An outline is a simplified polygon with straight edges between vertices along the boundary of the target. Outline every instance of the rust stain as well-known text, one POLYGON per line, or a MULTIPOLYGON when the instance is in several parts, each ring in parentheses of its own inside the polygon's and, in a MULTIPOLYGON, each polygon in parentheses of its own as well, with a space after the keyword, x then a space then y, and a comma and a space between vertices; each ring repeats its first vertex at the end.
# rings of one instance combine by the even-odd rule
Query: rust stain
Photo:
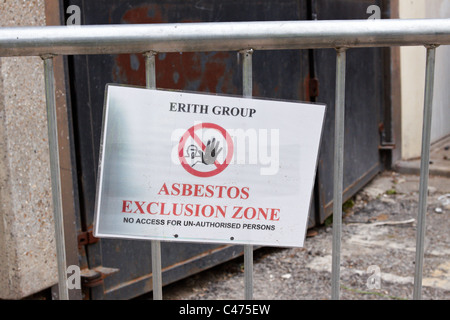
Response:
POLYGON ((302 85, 300 85, 300 90, 302 90, 302 92, 304 100, 309 101, 311 101, 310 90, 309 83, 310 85, 310 74, 308 73, 305 78, 302 85))
MULTIPOLYGON (((229 93, 236 94, 241 91, 233 85, 233 71, 231 62, 234 57, 234 53, 226 52, 197 52, 193 53, 188 52, 184 53, 159 53, 156 57, 156 81, 157 87, 184 90, 217 93, 229 93)), ((139 86, 145 86, 145 61, 143 55, 139 54, 123 54, 115 56, 115 65, 113 71, 113 78, 115 82, 139 86)), ((169 22, 164 17, 164 12, 169 9, 164 6, 140 6, 142 7, 133 8, 125 12, 121 20, 125 23, 158 23, 169 22)), ((184 23, 191 22, 196 22, 193 20, 180 20, 184 23)))
MULTIPOLYGON (((161 53, 157 55, 156 62, 156 74, 157 87, 183 90, 187 90, 218 93, 238 93, 237 88, 233 85, 232 72, 229 67, 230 54, 227 52, 214 52, 212 53, 161 53)), ((145 61, 143 55, 137 54, 125 55, 116 55, 113 76, 114 81, 134 85, 145 86, 145 61)))

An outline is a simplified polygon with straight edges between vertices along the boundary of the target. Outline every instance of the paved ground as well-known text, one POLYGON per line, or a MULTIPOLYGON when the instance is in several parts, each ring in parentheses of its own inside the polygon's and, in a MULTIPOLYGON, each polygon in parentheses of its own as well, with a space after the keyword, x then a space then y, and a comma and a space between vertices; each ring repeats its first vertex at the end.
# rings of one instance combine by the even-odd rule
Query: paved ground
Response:
MULTIPOLYGON (((433 144, 430 151, 430 161, 429 170, 431 174, 443 176, 450 177, 450 136, 448 136, 433 144)), ((420 165, 420 159, 413 159, 406 161, 401 161, 397 162, 395 170, 401 173, 412 174, 418 174, 420 165)))
MULTIPOLYGON (((341 276, 341 299, 412 299, 414 273, 416 222, 419 176, 391 172, 384 172, 356 195, 351 203, 351 207, 344 213, 342 237, 341 276)), ((274 300, 305 299, 330 299, 331 279, 331 258, 332 230, 331 226, 324 226, 311 231, 304 248, 295 248, 283 249, 265 248, 255 251, 254 272, 254 298, 274 300)), ((432 175, 429 182, 429 190, 423 283, 423 299, 450 299, 450 178, 432 175)), ((243 259, 239 258, 164 288, 164 299, 193 300, 232 299, 244 299, 243 259)))

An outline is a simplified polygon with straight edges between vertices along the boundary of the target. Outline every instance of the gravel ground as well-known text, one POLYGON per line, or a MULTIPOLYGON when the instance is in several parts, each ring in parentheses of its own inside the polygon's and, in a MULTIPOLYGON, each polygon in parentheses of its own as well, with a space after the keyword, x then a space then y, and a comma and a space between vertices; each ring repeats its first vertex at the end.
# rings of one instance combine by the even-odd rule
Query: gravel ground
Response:
MULTIPOLYGON (((418 203, 419 176, 385 172, 375 179, 347 203, 349 208, 344 211, 341 251, 341 284, 340 297, 344 300, 372 300, 413 299, 413 289, 415 254, 416 218, 418 203)), ((254 252, 254 299, 271 300, 322 300, 331 298, 331 264, 332 226, 326 225, 311 230, 303 248, 261 248, 254 252)), ((450 178, 431 176, 429 182, 428 212, 426 218, 426 235, 422 298, 426 300, 446 300, 450 298, 450 178)), ((244 300, 244 285, 243 258, 241 257, 165 287, 163 291, 164 300, 244 300)))

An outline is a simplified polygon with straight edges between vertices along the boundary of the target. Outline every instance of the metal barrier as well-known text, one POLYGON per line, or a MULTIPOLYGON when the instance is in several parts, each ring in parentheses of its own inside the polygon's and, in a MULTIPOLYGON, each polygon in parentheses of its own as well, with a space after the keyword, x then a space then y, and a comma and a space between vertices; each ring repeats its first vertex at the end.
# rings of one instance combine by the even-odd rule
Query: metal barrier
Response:
MULTIPOLYGON (((41 56, 44 62, 46 99, 53 201, 59 280, 59 299, 68 299, 67 276, 60 179, 53 68, 53 56, 58 55, 140 53, 146 55, 146 76, 147 88, 156 88, 155 69, 155 55, 160 52, 238 51, 243 54, 243 82, 244 96, 250 97, 252 93, 252 50, 310 49, 335 48, 337 53, 336 67, 335 128, 334 161, 332 275, 331 299, 339 299, 342 208, 345 96, 346 49, 359 47, 425 46, 427 51, 419 197, 419 208, 417 222, 414 288, 413 299, 421 299, 425 228, 429 166, 430 138, 434 76, 435 54, 437 46, 450 44, 450 19, 426 19, 422 20, 398 20, 292 21, 165 24, 66 26, 30 27, 9 27, 0 29, 0 56, 41 56)), ((153 299, 162 299, 160 241, 152 241, 153 299)), ((244 251, 245 283, 245 299, 253 299, 253 247, 247 244, 244 251)))

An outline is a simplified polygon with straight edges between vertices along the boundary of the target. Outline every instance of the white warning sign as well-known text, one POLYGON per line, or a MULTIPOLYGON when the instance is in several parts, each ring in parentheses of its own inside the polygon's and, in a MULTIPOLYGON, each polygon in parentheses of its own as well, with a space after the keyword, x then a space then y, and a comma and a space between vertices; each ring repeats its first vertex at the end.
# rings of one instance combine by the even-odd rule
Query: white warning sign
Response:
POLYGON ((325 105, 272 100, 256 99, 138 88, 108 84, 105 102, 94 228, 94 236, 101 237, 196 242, 263 245, 270 246, 303 246, 305 235, 325 111, 325 105))

